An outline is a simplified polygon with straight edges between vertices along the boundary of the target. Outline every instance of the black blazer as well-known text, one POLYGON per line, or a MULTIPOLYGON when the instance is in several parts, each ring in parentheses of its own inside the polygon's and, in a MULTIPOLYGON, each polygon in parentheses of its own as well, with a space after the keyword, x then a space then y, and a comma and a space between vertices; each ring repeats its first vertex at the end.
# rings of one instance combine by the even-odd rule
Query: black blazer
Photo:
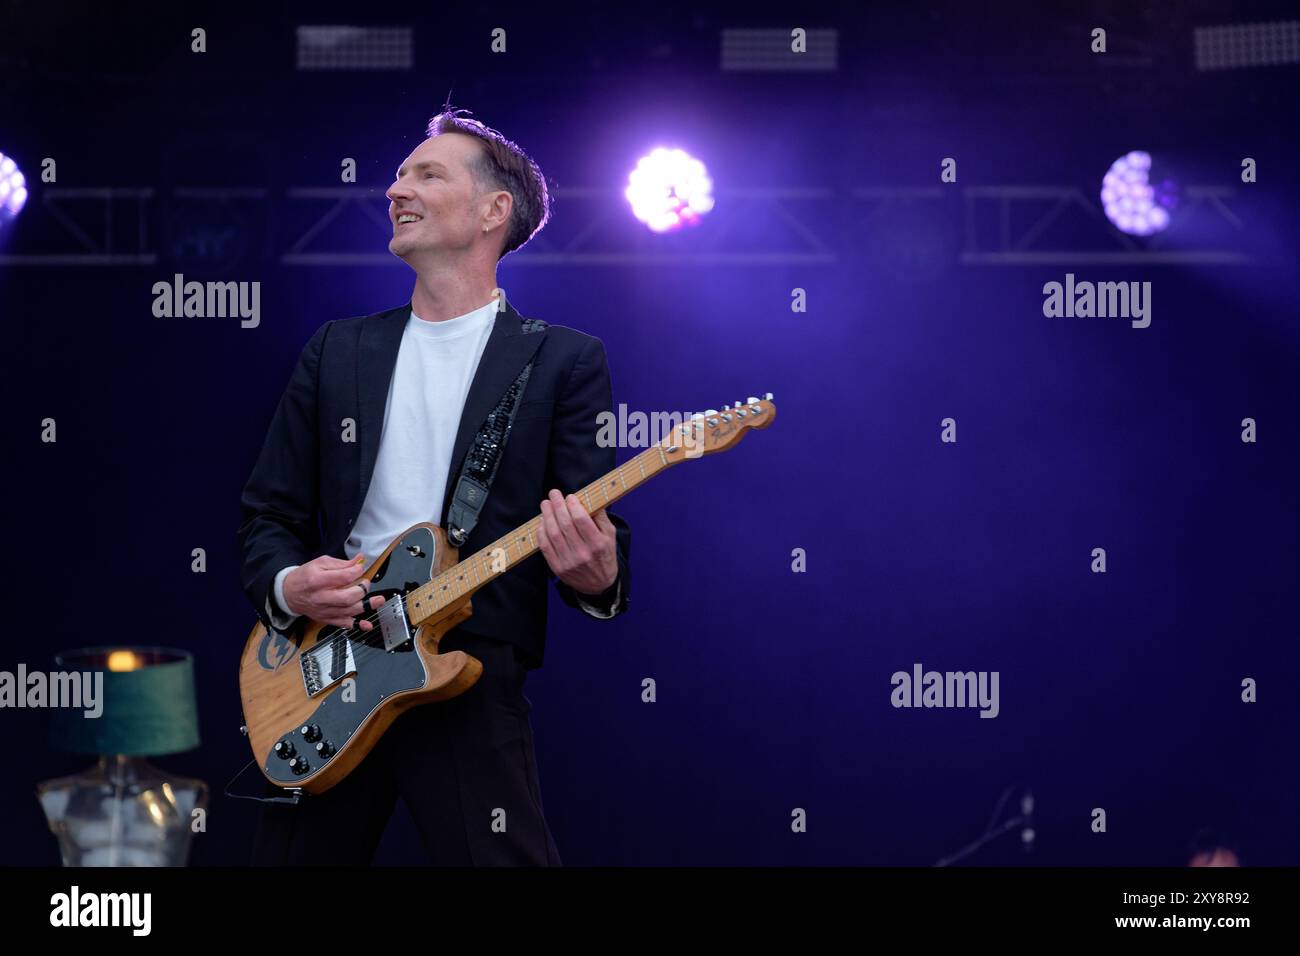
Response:
MULTIPOLYGON (((278 570, 326 554, 339 557, 366 496, 376 462, 386 403, 402 335, 412 307, 408 304, 374 315, 327 322, 307 342, 268 428, 266 439, 241 496, 242 587, 262 622, 270 627, 264 607, 278 570), (355 441, 343 442, 344 418, 356 421, 355 441)), ((568 495, 615 467, 615 449, 596 444, 598 413, 612 410, 611 384, 602 341, 568 327, 549 325, 541 332, 522 334, 522 317, 508 304, 496 317, 463 408, 440 512, 429 517, 443 526, 464 456, 480 425, 530 358, 536 358, 487 502, 460 554, 465 557, 539 514, 539 503, 553 487, 568 495)), ((458 629, 499 639, 521 646, 533 667, 542 663, 550 569, 540 553, 514 567, 473 595, 473 616, 458 629)), ((619 582, 592 605, 619 613, 626 609, 630 585, 630 530, 622 517, 606 512, 617 530, 619 582), (618 583, 622 585, 617 608, 609 606, 618 583)), ((576 609, 576 592, 555 578, 561 598, 576 609)))

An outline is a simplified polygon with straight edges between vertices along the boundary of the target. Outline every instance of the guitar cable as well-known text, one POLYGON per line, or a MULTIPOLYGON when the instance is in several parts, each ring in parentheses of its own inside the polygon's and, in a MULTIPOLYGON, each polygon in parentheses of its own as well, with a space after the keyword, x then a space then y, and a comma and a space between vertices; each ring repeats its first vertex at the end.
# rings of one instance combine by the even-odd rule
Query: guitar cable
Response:
MULTIPOLYGON (((306 794, 301 788, 287 788, 292 795, 288 797, 261 797, 250 795, 232 793, 230 787, 256 762, 254 758, 246 764, 228 781, 223 790, 225 796, 238 799, 244 799, 266 804, 298 805, 306 794)), ((240 728, 246 735, 246 728, 240 728)))

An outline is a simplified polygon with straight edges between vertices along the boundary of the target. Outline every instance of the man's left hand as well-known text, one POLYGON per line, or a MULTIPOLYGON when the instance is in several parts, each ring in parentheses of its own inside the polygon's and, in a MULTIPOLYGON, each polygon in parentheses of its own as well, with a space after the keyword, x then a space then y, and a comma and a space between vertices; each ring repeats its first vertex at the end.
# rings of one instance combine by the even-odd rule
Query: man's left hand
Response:
POLYGON ((563 496, 557 489, 552 489, 547 499, 540 503, 542 517, 538 535, 540 549, 551 570, 559 579, 579 593, 589 597, 599 595, 613 585, 618 575, 616 530, 602 509, 590 516, 576 495, 563 496))

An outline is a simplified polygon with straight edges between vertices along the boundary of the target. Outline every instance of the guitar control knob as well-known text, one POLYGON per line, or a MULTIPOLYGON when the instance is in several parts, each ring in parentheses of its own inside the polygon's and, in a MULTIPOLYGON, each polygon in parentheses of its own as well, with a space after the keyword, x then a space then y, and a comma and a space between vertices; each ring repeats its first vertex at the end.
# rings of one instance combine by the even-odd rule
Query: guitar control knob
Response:
POLYGON ((289 765, 292 771, 296 775, 301 775, 306 773, 310 770, 310 766, 303 757, 295 757, 290 761, 289 765))
POLYGON ((323 758, 328 758, 334 753, 334 749, 332 745, 329 741, 321 741, 316 744, 316 751, 319 756, 323 758))
POLYGON ((309 742, 314 742, 320 740, 322 735, 319 726, 314 724, 303 725, 300 731, 301 735, 309 742))
POLYGON ((278 758, 282 759, 288 759, 294 756, 295 749, 291 741, 284 740, 277 742, 274 746, 273 751, 278 758))

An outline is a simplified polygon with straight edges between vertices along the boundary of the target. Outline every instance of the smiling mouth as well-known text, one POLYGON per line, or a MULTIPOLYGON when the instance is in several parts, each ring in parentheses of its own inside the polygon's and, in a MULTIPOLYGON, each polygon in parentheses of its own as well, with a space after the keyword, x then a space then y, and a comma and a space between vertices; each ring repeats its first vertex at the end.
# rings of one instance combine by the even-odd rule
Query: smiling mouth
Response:
POLYGON ((421 221, 423 218, 415 214, 407 213, 403 213, 397 217, 396 224, 398 226, 415 222, 421 221))

